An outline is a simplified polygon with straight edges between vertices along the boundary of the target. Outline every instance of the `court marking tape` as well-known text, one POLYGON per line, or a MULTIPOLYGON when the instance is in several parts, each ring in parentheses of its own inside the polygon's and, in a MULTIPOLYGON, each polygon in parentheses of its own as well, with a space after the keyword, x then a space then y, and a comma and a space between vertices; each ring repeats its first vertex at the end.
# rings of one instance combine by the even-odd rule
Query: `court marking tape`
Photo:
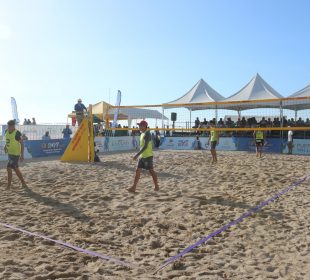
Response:
POLYGON ((270 198, 262 202, 245 213, 235 220, 232 221, 228 223, 221 228, 217 230, 188 247, 176 255, 171 257, 167 260, 154 271, 153 274, 155 274, 170 264, 176 261, 202 244, 206 242, 210 239, 226 230, 232 226, 237 224, 241 222, 241 221, 255 212, 259 210, 270 203, 273 202, 280 197, 292 189, 296 187, 302 183, 307 179, 307 176, 293 183, 289 186, 276 194, 270 198))
POLYGON ((0 222, 0 225, 6 228, 23 233, 23 234, 36 237, 53 242, 54 243, 74 250, 91 256, 93 257, 97 257, 103 260, 113 262, 121 266, 131 267, 132 269, 133 265, 127 262, 105 255, 89 250, 78 247, 65 242, 60 240, 56 240, 40 234, 30 232, 26 230, 13 226, 12 225, 0 222))

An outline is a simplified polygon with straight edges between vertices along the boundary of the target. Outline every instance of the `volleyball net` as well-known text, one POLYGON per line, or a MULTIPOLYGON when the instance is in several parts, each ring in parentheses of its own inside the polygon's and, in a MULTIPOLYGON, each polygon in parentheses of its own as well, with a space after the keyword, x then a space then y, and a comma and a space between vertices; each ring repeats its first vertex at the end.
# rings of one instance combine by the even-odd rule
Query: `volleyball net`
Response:
POLYGON ((254 130, 264 130, 275 136, 280 136, 286 131, 290 130, 294 131, 302 137, 306 138, 310 138, 310 97, 301 97, 297 98, 292 98, 228 102, 193 103, 187 104, 172 104, 148 105, 126 106, 115 106, 110 108, 111 116, 115 109, 118 113, 118 126, 113 129, 114 134, 123 134, 130 135, 138 129, 138 123, 142 120, 146 120, 149 125, 149 129, 153 131, 158 131, 163 135, 171 136, 202 135, 206 135, 211 128, 211 124, 215 124, 215 129, 224 134, 231 135, 237 133, 241 135, 246 134, 254 130))

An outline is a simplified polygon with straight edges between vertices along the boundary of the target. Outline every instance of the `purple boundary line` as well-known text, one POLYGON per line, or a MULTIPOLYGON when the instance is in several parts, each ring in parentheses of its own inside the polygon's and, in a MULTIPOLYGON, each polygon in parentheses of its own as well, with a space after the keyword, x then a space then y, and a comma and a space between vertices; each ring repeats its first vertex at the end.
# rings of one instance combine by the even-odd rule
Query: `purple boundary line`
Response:
POLYGON ((26 230, 13 226, 12 225, 0 222, 0 225, 15 231, 18 231, 26 235, 37 237, 46 240, 50 241, 54 243, 74 250, 82 253, 87 254, 93 257, 97 257, 103 260, 113 262, 121 266, 132 267, 133 267, 133 265, 124 261, 120 260, 89 250, 78 247, 65 242, 60 240, 56 240, 40 234, 30 232, 26 230))
POLYGON ((186 248, 181 252, 176 255, 171 257, 162 264, 159 268, 155 270, 154 274, 161 270, 170 264, 174 262, 185 255, 190 252, 197 247, 206 242, 210 239, 226 230, 230 227, 237 224, 250 215, 259 210, 270 203, 274 201, 295 187, 296 187, 302 183, 308 178, 306 177, 305 177, 295 182, 288 187, 279 192, 270 198, 262 202, 245 213, 235 220, 232 221, 228 223, 221 228, 217 230, 205 237, 204 237, 192 245, 186 248))

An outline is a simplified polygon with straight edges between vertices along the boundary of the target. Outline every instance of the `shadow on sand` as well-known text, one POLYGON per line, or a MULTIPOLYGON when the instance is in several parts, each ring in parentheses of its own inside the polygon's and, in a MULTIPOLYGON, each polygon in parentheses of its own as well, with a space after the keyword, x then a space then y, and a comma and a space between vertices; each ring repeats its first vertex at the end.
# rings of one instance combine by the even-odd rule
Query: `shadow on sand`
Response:
POLYGON ((82 222, 89 222, 91 219, 84 214, 78 209, 76 207, 69 203, 64 203, 57 200, 53 198, 45 197, 40 194, 35 192, 28 187, 24 187, 23 189, 24 191, 23 195, 33 199, 37 202, 46 206, 51 207, 60 212, 68 216, 70 216, 82 222))
MULTIPOLYGON (((104 166, 105 168, 110 169, 108 168, 115 169, 133 172, 136 167, 132 165, 132 166, 128 164, 123 164, 117 161, 106 161, 102 162, 96 163, 96 165, 104 166)), ((157 174, 159 178, 170 178, 181 179, 185 177, 179 175, 163 172, 158 172, 157 170, 157 174)), ((155 170, 156 172, 156 167, 155 170)))
MULTIPOLYGON (((236 201, 228 200, 221 197, 216 197, 208 199, 204 197, 196 196, 191 196, 191 198, 199 200, 200 205, 203 205, 212 204, 230 207, 243 209, 247 211, 255 207, 257 205, 249 205, 245 203, 236 201)), ((275 213, 271 211, 265 210, 263 212, 259 211, 255 213, 260 217, 266 218, 264 217, 268 215, 277 220, 282 219, 283 219, 283 215, 280 213, 275 213)))

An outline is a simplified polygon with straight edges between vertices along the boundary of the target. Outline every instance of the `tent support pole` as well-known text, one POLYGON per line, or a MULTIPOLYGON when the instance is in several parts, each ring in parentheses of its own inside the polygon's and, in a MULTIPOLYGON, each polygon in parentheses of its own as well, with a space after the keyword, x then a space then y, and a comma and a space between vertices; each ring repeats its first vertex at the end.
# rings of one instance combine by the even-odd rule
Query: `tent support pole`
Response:
POLYGON ((164 128, 164 107, 162 107, 162 128, 164 128))
MULTIPOLYGON (((284 124, 283 119, 283 110, 282 101, 280 101, 280 119, 281 123, 280 126, 283 127, 283 122, 284 124)), ((283 139, 283 130, 281 130, 280 134, 280 138, 283 139)))
POLYGON ((189 128, 192 128, 192 124, 191 126, 192 120, 192 111, 190 108, 190 119, 189 128))
POLYGON ((283 113, 282 100, 280 103, 280 113, 281 127, 283 127, 283 113))
POLYGON ((216 123, 215 126, 218 122, 218 113, 217 104, 215 107, 215 117, 216 123))
POLYGON ((297 120, 297 110, 295 110, 295 123, 297 120))

